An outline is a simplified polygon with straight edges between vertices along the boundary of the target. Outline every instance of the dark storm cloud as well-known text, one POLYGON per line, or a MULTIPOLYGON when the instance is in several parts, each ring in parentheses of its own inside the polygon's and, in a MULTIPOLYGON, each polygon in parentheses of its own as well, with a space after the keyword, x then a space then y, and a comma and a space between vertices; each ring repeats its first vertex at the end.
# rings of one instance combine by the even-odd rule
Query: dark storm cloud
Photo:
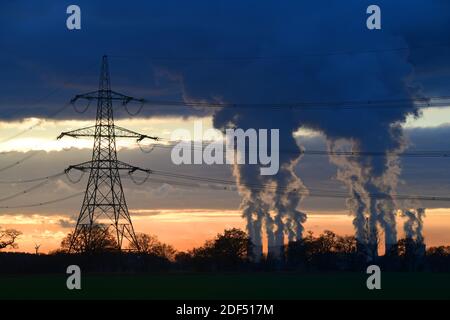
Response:
MULTIPOLYGON (((156 100, 165 100, 235 98, 242 102, 289 102, 308 99, 323 100, 336 97, 334 92, 338 88, 312 88, 304 79, 318 77, 312 68, 325 57, 308 53, 346 52, 407 47, 413 48, 408 58, 415 71, 415 77, 424 94, 441 95, 445 93, 450 72, 449 46, 435 46, 448 43, 450 32, 450 3, 444 0, 390 1, 380 0, 375 2, 382 8, 383 28, 380 32, 364 31, 366 15, 364 10, 373 2, 356 0, 348 1, 179 1, 75 1, 82 9, 82 31, 68 31, 65 26, 67 1, 25 1, 3 2, 0 12, 0 41, 3 47, 0 53, 1 119, 14 119, 32 116, 46 116, 77 93, 91 90, 96 88, 100 56, 105 53, 111 55, 112 86, 119 91, 156 100), (252 59, 256 57, 291 57, 291 59, 252 59), (386 34, 393 34, 391 43, 385 43, 386 34)), ((360 66, 359 56, 336 55, 335 59, 342 62, 342 70, 332 69, 322 76, 340 81, 340 72, 360 66)), ((162 107, 145 109, 143 114, 192 114, 192 109, 162 107)), ((384 98, 355 93, 361 84, 355 83, 354 90, 345 93, 350 98, 384 98)), ((67 118, 82 117, 70 110, 59 116, 67 118)), ((368 71, 377 60, 375 53, 374 58, 366 60, 368 71)), ((395 92, 380 92, 395 97, 395 92)), ((117 116, 126 115, 122 110, 117 116)))
POLYGON ((76 221, 73 217, 72 219, 60 219, 58 220, 58 224, 63 228, 71 228, 75 227, 76 223, 76 221))

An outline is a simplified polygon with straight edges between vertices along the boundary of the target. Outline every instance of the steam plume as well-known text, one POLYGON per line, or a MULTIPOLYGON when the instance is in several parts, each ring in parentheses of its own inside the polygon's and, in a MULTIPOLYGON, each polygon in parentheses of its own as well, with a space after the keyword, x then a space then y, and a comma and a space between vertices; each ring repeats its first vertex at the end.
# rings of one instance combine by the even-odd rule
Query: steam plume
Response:
MULTIPOLYGON (((190 101, 194 100, 261 105, 257 109, 223 108, 214 114, 214 127, 222 129, 232 127, 260 129, 280 128, 280 150, 291 151, 280 155, 280 172, 275 176, 260 176, 258 168, 250 165, 236 165, 233 171, 242 197, 241 209, 247 222, 247 229, 256 247, 261 247, 263 239, 267 237, 269 251, 276 253, 285 240, 301 240, 306 214, 299 209, 306 190, 294 167, 300 160, 300 152, 292 133, 304 128, 319 132, 327 138, 329 151, 345 148, 363 153, 357 156, 331 156, 330 161, 337 165, 337 179, 343 182, 349 191, 348 208, 354 216, 353 222, 358 243, 376 257, 379 230, 384 230, 387 253, 397 239, 395 220, 396 204, 395 195, 401 168, 398 156, 407 146, 401 126, 409 116, 419 116, 419 109, 412 103, 404 102, 401 107, 383 104, 366 103, 373 100, 406 100, 422 96, 422 89, 415 83, 413 66, 408 50, 391 50, 395 48, 407 48, 416 41, 409 29, 411 18, 395 17, 395 22, 385 15, 386 28, 378 32, 370 32, 365 27, 365 4, 360 1, 352 1, 345 5, 330 0, 325 7, 318 3, 309 3, 305 10, 287 10, 281 6, 270 6, 269 10, 252 10, 241 13, 224 6, 223 17, 234 16, 233 24, 219 20, 210 21, 213 27, 220 30, 220 37, 213 37, 207 32, 202 42, 211 44, 204 49, 204 56, 217 56, 217 52, 238 57, 249 53, 257 56, 282 57, 288 54, 292 59, 246 59, 229 62, 199 64, 194 67, 189 63, 172 67, 182 80, 184 87, 184 98, 190 101), (296 101, 317 101, 323 108, 264 109, 267 103, 288 103, 296 101), (327 106, 327 102, 358 101, 351 109, 327 106), (344 52, 349 48, 363 51, 375 49, 379 52, 355 54, 344 52), (327 52, 333 49, 343 54, 315 55, 306 53, 327 52), (251 187, 256 184, 266 186, 258 190, 251 187), (262 31, 260 21, 265 21, 267 28, 262 31), (319 29, 321 34, 310 32, 319 29)), ((403 8, 391 1, 380 0, 379 5, 387 12, 401 12, 403 8)), ((448 25, 448 19, 441 17, 439 24, 448 25)), ((421 15, 421 9, 410 13, 415 17, 421 15)), ((438 1, 429 1, 435 5, 438 1)))
POLYGON ((425 208, 418 208, 416 209, 406 209, 402 211, 402 215, 407 218, 404 224, 404 230, 406 239, 411 240, 419 244, 422 244, 424 239, 423 234, 423 218, 425 215, 425 208))

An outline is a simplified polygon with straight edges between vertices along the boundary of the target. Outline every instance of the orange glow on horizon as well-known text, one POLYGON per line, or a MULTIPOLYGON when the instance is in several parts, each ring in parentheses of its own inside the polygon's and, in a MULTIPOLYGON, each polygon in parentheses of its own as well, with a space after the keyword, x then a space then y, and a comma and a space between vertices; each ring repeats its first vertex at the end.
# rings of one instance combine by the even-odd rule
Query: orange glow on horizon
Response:
MULTIPOLYGON (((183 251, 203 245, 205 241, 213 238, 227 228, 237 227, 245 230, 245 223, 238 210, 210 210, 204 209, 166 210, 137 210, 131 211, 132 217, 136 232, 147 233, 157 235, 160 241, 173 245, 177 250, 183 251)), ((62 225, 61 221, 68 220, 65 216, 21 215, 0 215, 1 227, 6 228, 14 228, 24 233, 18 240, 19 248, 11 251, 30 252, 35 252, 35 243, 41 244, 40 252, 45 253, 58 248, 61 241, 72 229, 62 225)), ((340 235, 353 235, 352 217, 344 213, 315 212, 308 215, 308 219, 305 225, 305 231, 313 231, 316 236, 325 230, 330 230, 340 235)), ((450 235, 448 231, 450 227, 450 209, 428 209, 424 222, 424 235, 427 246, 450 245, 450 235)), ((399 238, 403 237, 403 218, 398 218, 397 223, 399 238)))

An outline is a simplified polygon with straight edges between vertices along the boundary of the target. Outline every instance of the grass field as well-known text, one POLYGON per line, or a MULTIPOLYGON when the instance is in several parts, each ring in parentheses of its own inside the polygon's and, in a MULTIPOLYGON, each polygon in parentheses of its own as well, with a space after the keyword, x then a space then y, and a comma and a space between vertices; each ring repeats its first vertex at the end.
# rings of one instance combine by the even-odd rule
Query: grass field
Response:
POLYGON ((366 275, 353 273, 312 274, 265 273, 253 274, 166 274, 114 275, 86 275, 82 277, 82 289, 70 291, 66 287, 66 275, 0 275, 0 299, 450 299, 450 274, 424 273, 383 273, 382 278, 382 289, 369 291, 366 287, 366 275))

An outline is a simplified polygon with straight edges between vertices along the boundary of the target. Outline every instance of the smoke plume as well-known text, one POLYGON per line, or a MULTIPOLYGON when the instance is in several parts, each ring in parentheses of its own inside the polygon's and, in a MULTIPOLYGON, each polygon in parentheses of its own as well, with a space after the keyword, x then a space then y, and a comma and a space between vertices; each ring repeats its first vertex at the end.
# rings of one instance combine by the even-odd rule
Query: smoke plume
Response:
MULTIPOLYGON (((395 217, 397 204, 394 196, 401 171, 399 156, 408 147, 401 127, 408 117, 420 115, 418 107, 412 103, 405 102, 400 105, 378 104, 372 101, 405 100, 422 96, 422 88, 416 84, 413 61, 408 49, 411 43, 424 40, 414 38, 414 28, 407 24, 412 18, 384 16, 383 29, 375 32, 365 28, 367 4, 362 1, 352 1, 344 5, 340 2, 327 1, 327 5, 309 2, 307 6, 294 9, 276 5, 267 7, 262 3, 260 10, 237 11, 229 7, 220 8, 227 21, 217 17, 207 25, 218 33, 205 33, 200 42, 209 44, 204 49, 204 56, 214 56, 218 53, 237 58, 233 60, 172 67, 175 73, 180 74, 184 87, 184 99, 188 101, 207 101, 254 105, 254 108, 223 108, 213 114, 214 127, 224 130, 229 128, 280 129, 280 171, 274 176, 260 176, 258 167, 253 165, 235 165, 233 170, 242 198, 241 208, 258 257, 262 251, 263 239, 267 238, 268 254, 278 256, 284 242, 301 240, 307 215, 301 211, 301 202, 307 192, 295 167, 301 159, 301 152, 293 135, 300 129, 311 129, 327 137, 329 151, 348 150, 358 152, 353 156, 331 155, 329 160, 337 166, 336 178, 344 183, 349 192, 348 207, 352 214, 359 247, 373 257, 377 255, 380 230, 385 234, 386 252, 390 252, 397 239, 395 217), (310 108, 272 108, 277 105, 296 102, 313 102, 310 108), (353 101, 351 108, 340 107, 336 102, 353 101), (245 59, 247 55, 268 58, 245 59), (232 25, 226 22, 232 17, 232 25)), ((380 0, 379 5, 387 12, 402 12, 402 5, 380 0)), ((419 18, 422 10, 411 10, 411 15, 419 18)), ((440 24, 448 23, 442 18, 440 24)))
POLYGON ((407 218, 403 228, 405 233, 405 237, 407 240, 411 240, 418 244, 422 244, 424 240, 423 233, 423 217, 425 217, 425 208, 418 208, 416 209, 406 209, 402 211, 402 215, 407 218))

